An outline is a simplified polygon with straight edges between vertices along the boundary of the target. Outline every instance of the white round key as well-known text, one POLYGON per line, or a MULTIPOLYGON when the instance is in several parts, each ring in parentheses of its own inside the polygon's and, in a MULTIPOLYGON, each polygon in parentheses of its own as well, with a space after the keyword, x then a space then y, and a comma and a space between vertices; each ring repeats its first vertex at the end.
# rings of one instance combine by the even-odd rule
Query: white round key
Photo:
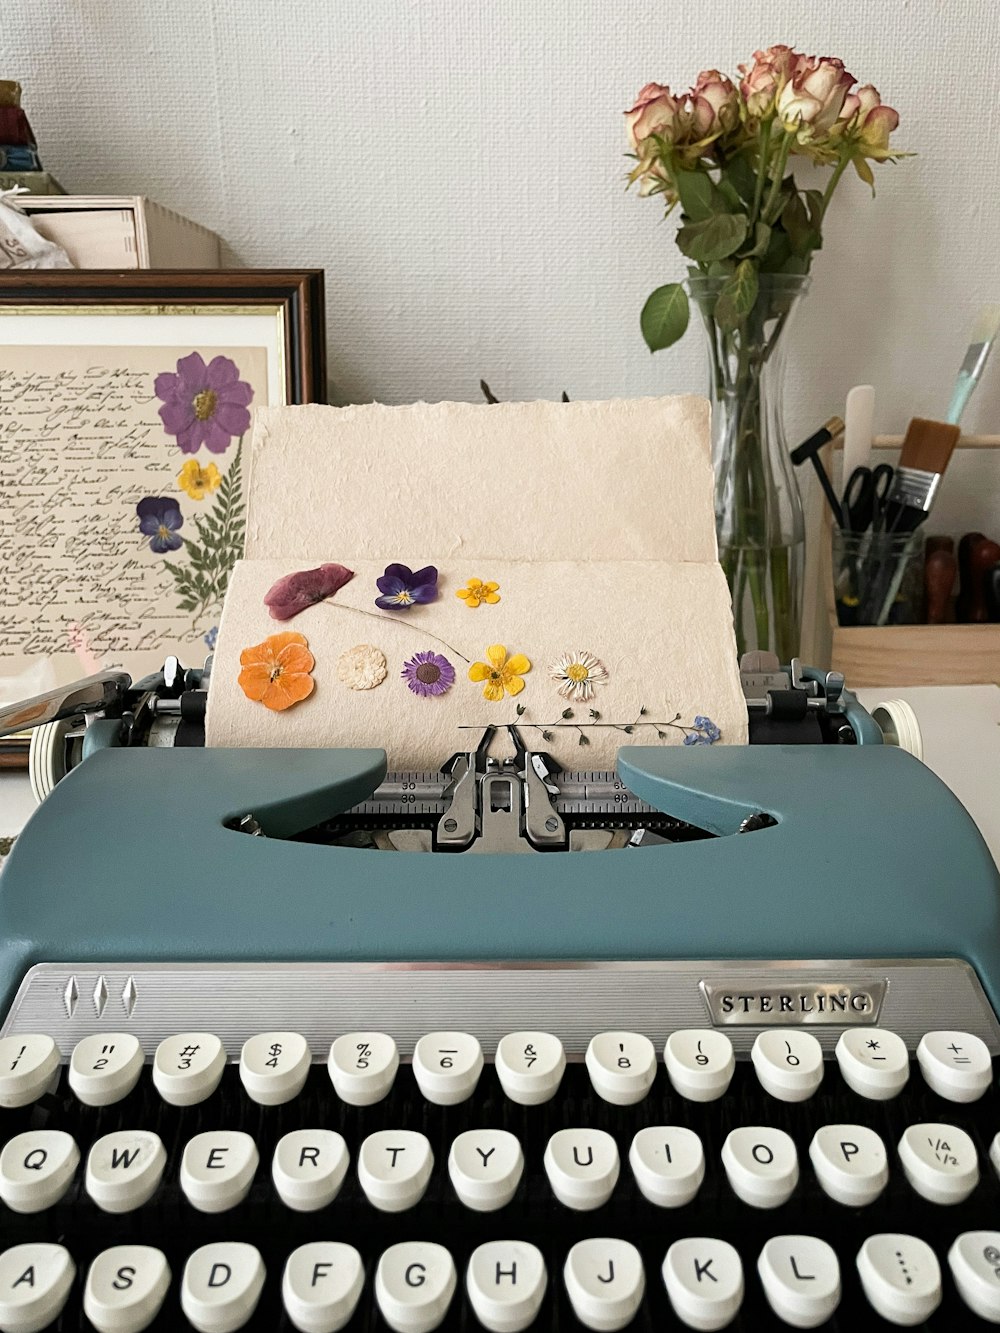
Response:
POLYGON ((171 1274, 166 1257, 159 1249, 143 1245, 126 1244, 107 1249, 98 1255, 88 1271, 83 1300, 84 1313, 99 1333, 140 1333, 151 1324, 159 1312, 170 1286, 171 1274))
POLYGON ((300 1333, 337 1333, 351 1319, 362 1293, 364 1281, 364 1266, 360 1253, 352 1246, 340 1242, 318 1241, 304 1244, 291 1253, 287 1261, 282 1280, 282 1298, 289 1320, 300 1333))
POLYGON ((382 1211, 397 1212, 411 1208, 422 1198, 431 1177, 434 1158, 429 1140, 420 1132, 404 1130, 388 1130, 375 1132, 362 1142, 358 1157, 357 1170, 359 1181, 369 1202, 382 1211))
POLYGON ((288 1208, 302 1212, 316 1211, 329 1205, 339 1193, 349 1165, 349 1152, 344 1138, 337 1132, 325 1129, 303 1129, 290 1132, 279 1140, 272 1159, 272 1178, 279 1196, 288 1208))
POLYGON ((564 1266, 564 1281, 576 1318, 587 1327, 599 1333, 615 1333, 630 1323, 637 1313, 645 1291, 645 1275, 640 1252, 630 1242, 612 1238, 593 1238, 577 1242, 570 1250, 564 1266))
POLYGON ((79 1148, 70 1134, 59 1130, 34 1130, 17 1135, 8 1141, 0 1154, 0 1198, 13 1211, 24 1214, 40 1212, 56 1204, 68 1189, 80 1160, 79 1148))
POLYGON ((300 1033, 276 1031, 257 1034, 243 1045, 240 1061, 240 1077, 247 1094, 258 1104, 272 1106, 287 1103, 300 1093, 308 1075, 311 1062, 311 1054, 305 1038, 300 1033))
POLYGON ((505 1094, 511 1100, 522 1105, 538 1105, 550 1100, 557 1092, 566 1067, 566 1059, 563 1045, 559 1038, 549 1033, 533 1031, 523 1031, 505 1035, 498 1044, 495 1059, 496 1071, 505 1094))
POLYGON ((786 1102, 799 1102, 807 1099, 816 1091, 822 1080, 824 1071, 822 1049, 816 1038, 807 1032, 794 1029, 772 1029, 759 1034, 752 1045, 751 1058, 759 1081, 767 1094, 786 1102))
POLYGON ((907 1083, 909 1076, 909 1056, 905 1042, 894 1032, 877 1028, 848 1028, 841 1034, 836 1047, 836 1056, 843 1079, 853 1091, 871 1100, 887 1100, 896 1096, 907 1083))
POLYGON ((730 1185, 739 1198, 752 1206, 760 1208, 775 1208, 786 1202, 791 1195, 799 1179, 799 1170, 795 1143, 788 1134, 772 1127, 746 1126, 731 1131, 723 1145, 721 1157, 730 1185))
POLYGON ((159 1136, 148 1130, 115 1131, 94 1142, 88 1156, 85 1175, 85 1187, 88 1194, 103 1211, 115 1214, 128 1212, 140 1207, 150 1199, 159 1185, 167 1160, 166 1150, 159 1136))
POLYGON ((524 1169, 524 1158, 520 1142, 514 1134, 501 1129, 468 1130, 456 1137, 451 1146, 448 1165, 450 1179, 458 1197, 465 1206, 477 1211, 493 1211, 507 1205, 515 1194, 524 1169))
POLYGON ((735 1069, 735 1059, 731 1041, 725 1034, 709 1029, 687 1029, 673 1032, 667 1040, 664 1050, 664 1061, 671 1084, 682 1097, 693 1102, 709 1102, 723 1096, 728 1089, 735 1069))
POLYGON ((957 1103, 967 1103, 979 1099, 989 1087, 992 1079, 992 1067, 989 1051, 984 1042, 975 1035, 958 1031, 945 1030, 926 1033, 917 1046, 917 1059, 924 1078, 930 1088, 940 1096, 957 1103))
POLYGON ((470 1302, 478 1320, 491 1333, 521 1333, 533 1323, 539 1311, 547 1286, 547 1272, 542 1254, 535 1245, 515 1240, 496 1240, 480 1245, 471 1255, 466 1276, 466 1286, 470 1302))
POLYGON ((669 1299, 677 1316, 690 1328, 709 1331, 725 1328, 738 1314, 745 1291, 742 1264, 738 1252, 727 1242, 711 1238, 700 1237, 678 1240, 668 1249, 662 1268, 663 1279, 669 1299))
POLYGON ((911 1125, 904 1132, 898 1146, 900 1161, 908 1182, 923 1197, 937 1204, 956 1204, 966 1199, 978 1183, 980 1174, 974 1140, 963 1130, 953 1125, 931 1122, 911 1125))
POLYGON ((248 1134, 238 1131, 209 1131, 193 1137, 185 1147, 180 1168, 180 1185, 189 1202, 201 1212, 212 1213, 227 1211, 242 1202, 249 1192, 259 1163, 259 1156, 256 1144, 248 1134))
POLYGON ((610 1197, 619 1177, 620 1165, 617 1145, 612 1135, 600 1130, 566 1128, 557 1132, 549 1138, 544 1155, 544 1167, 553 1192, 561 1203, 576 1210, 591 1210, 602 1206, 610 1197))
POLYGON ((645 1198, 655 1205, 663 1207, 681 1207, 693 1200, 705 1176, 705 1160, 702 1144, 698 1135, 687 1128, 675 1126, 651 1126, 638 1131, 632 1141, 629 1152, 629 1162, 638 1187, 645 1198))
POLYGON ((825 1193, 837 1202, 852 1208, 867 1206, 881 1195, 889 1180, 888 1158, 884 1143, 879 1135, 866 1126, 850 1124, 833 1124, 820 1127, 814 1135, 809 1148, 809 1156, 818 1180, 825 1193))
POLYGON ((93 1035, 82 1039, 74 1048, 70 1062, 68 1078, 70 1086, 79 1100, 88 1106, 105 1106, 118 1102, 130 1093, 136 1085, 143 1066, 143 1053, 138 1039, 131 1033, 107 1033, 93 1035))
POLYGON ((246 1242, 215 1242, 199 1248, 188 1259, 184 1269, 181 1286, 181 1306, 190 1323, 201 1333, 234 1333, 249 1320, 257 1306, 265 1279, 265 1268, 260 1251, 246 1242))
POLYGON ((26 1034, 0 1039, 0 1108, 16 1108, 31 1104, 47 1091, 53 1091, 57 1085, 60 1068, 60 1054, 51 1036, 40 1034, 26 1034))
POLYGON ((1000 1231, 976 1231, 959 1234, 948 1252, 948 1263, 957 1288, 966 1305, 982 1319, 992 1323, 1000 1323, 1000 1231))
POLYGON ((912 1326, 927 1320, 943 1299, 940 1267, 934 1251, 920 1238, 903 1233, 880 1233, 867 1238, 857 1256, 857 1268, 866 1297, 877 1313, 890 1322, 903 1326, 912 1326))
POLYGON ((378 1264, 375 1281, 376 1300, 385 1322, 397 1333, 431 1333, 444 1319, 457 1286, 457 1275, 451 1253, 441 1245, 424 1241, 412 1241, 394 1245, 383 1253, 378 1264))
POLYGON ((217 1089, 226 1065, 226 1052, 220 1039, 213 1034, 200 1032, 186 1032, 170 1036, 160 1043, 154 1055, 152 1076, 154 1085, 164 1101, 175 1106, 191 1106, 206 1100, 217 1089))
POLYGON ((586 1066, 595 1092, 609 1103, 622 1106, 636 1104, 644 1098, 653 1084, 656 1072, 656 1052, 651 1041, 642 1034, 618 1031, 600 1033, 591 1039, 586 1054, 586 1066))
POLYGON ((336 1092, 342 1101, 352 1106, 369 1106, 383 1099, 391 1090, 399 1065, 398 1049, 392 1037, 381 1032, 351 1032, 338 1037, 331 1046, 328 1058, 328 1072, 336 1092))
POLYGON ((474 1092, 484 1065, 483 1053, 479 1042, 473 1035, 461 1032, 446 1031, 426 1034, 416 1044, 412 1059, 413 1072, 421 1092, 427 1100, 438 1105, 455 1105, 468 1099, 474 1092))
POLYGON ((830 1319, 836 1310, 841 1298, 841 1283, 839 1261, 833 1248, 824 1240, 808 1235, 783 1235, 773 1237, 765 1243, 758 1260, 758 1271, 767 1300, 780 1319, 794 1328, 814 1328, 830 1319))
POLYGON ((68 1251, 61 1245, 42 1242, 16 1245, 0 1254, 0 1328, 5 1333, 37 1333, 55 1321, 64 1308, 75 1278, 76 1266, 68 1251))

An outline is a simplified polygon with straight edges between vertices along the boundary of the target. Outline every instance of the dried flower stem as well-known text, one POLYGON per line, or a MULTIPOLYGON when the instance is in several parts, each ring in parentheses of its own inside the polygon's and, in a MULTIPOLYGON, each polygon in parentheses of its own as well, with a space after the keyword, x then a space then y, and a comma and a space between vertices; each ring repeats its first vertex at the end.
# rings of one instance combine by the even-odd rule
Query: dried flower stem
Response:
MULTIPOLYGON (((346 605, 342 602, 337 602, 325 598, 322 603, 334 609, 359 614, 378 621, 400 624, 405 623, 396 617, 346 605)), ((406 624, 408 629, 412 626, 416 633, 429 637, 447 649, 470 666, 472 661, 452 645, 416 622, 406 620, 406 624)))

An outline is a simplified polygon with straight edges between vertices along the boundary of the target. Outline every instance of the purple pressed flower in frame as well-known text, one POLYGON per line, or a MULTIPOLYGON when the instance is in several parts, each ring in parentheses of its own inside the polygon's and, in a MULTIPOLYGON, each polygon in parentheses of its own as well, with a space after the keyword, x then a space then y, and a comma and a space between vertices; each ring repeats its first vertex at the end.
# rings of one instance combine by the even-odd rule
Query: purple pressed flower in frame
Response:
POLYGON ((300 571, 287 575, 275 582, 264 597, 264 603, 268 606, 271 617, 277 620, 288 620, 309 607, 332 596, 354 577, 353 571, 338 563, 327 563, 313 569, 300 571))
POLYGON ((376 580, 377 587, 382 595, 375 599, 375 605, 381 609, 405 611, 415 604, 426 604, 436 599, 438 591, 437 587, 438 571, 435 567, 429 566, 414 572, 406 565, 391 562, 386 568, 383 575, 376 580))
POLYGON ((183 541, 177 530, 183 526, 183 518, 177 503, 172 497, 146 497, 136 505, 140 532, 149 537, 149 546, 153 552, 160 554, 179 549, 183 541))
POLYGON ((164 403, 158 410, 166 433, 175 436, 181 452, 193 454, 204 444, 211 453, 223 453, 235 437, 242 436, 250 425, 248 406, 254 396, 251 386, 239 379, 239 371, 232 359, 218 355, 207 364, 196 350, 176 362, 176 373, 166 372, 157 375, 154 384, 155 395, 164 403))
POLYGON ((439 696, 447 692, 454 682, 456 675, 454 667, 446 658, 430 650, 417 653, 404 664, 401 674, 411 692, 421 697, 439 696))

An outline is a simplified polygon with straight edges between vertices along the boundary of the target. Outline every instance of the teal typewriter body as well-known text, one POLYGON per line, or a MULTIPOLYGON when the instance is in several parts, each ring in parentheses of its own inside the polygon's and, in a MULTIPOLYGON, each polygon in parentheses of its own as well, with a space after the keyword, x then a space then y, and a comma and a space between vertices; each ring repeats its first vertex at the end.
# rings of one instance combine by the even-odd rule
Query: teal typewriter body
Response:
POLYGON ((794 669, 744 674, 752 744, 621 748, 614 772, 564 772, 510 731, 510 759, 488 759, 486 742, 426 773, 388 773, 383 750, 209 750, 197 744, 199 679, 170 670, 131 693, 103 678, 40 706, 52 785, 0 874, 0 1333, 199 1329, 199 1333, 449 1333, 692 1328, 751 1333, 795 1327, 955 1330, 1000 1323, 1000 877, 986 844, 958 800, 921 761, 892 744, 836 677, 794 669))

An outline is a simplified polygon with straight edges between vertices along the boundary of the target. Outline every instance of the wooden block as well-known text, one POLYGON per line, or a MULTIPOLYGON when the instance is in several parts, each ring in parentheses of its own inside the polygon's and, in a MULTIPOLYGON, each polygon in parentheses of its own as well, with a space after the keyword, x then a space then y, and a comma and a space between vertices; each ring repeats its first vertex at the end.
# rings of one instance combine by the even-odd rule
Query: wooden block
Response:
POLYGON ((832 630, 831 666, 844 673, 849 687, 987 684, 1000 684, 1000 625, 925 625, 845 628, 835 625, 832 630))
POLYGON ((221 265, 220 240, 213 232, 143 197, 65 196, 58 198, 21 199, 20 205, 42 235, 63 247, 77 268, 150 269, 218 269, 221 265))

